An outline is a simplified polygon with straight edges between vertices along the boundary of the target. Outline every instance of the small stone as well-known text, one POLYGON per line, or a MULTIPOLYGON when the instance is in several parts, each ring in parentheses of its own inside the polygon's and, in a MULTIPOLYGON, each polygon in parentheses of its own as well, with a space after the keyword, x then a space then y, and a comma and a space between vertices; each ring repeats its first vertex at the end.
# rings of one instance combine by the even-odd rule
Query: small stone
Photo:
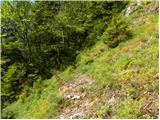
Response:
POLYGON ((66 97, 67 99, 71 99, 72 97, 72 95, 67 95, 66 97))
POLYGON ((70 115, 70 119, 77 119, 83 116, 83 113, 77 113, 71 116, 70 115))
POLYGON ((126 16, 129 16, 131 12, 131 8, 130 5, 127 9, 126 14, 126 16))
POLYGON ((67 94, 66 99, 74 100, 78 100, 82 97, 81 96, 75 95, 68 95, 67 94))
POLYGON ((63 115, 61 115, 60 114, 59 119, 65 119, 63 115))
POLYGON ((140 6, 141 5, 141 1, 139 0, 137 0, 137 6, 140 6))
POLYGON ((108 102, 109 105, 112 106, 115 104, 115 98, 113 96, 108 102))
POLYGON ((73 100, 79 100, 80 98, 80 96, 76 95, 71 98, 73 100))

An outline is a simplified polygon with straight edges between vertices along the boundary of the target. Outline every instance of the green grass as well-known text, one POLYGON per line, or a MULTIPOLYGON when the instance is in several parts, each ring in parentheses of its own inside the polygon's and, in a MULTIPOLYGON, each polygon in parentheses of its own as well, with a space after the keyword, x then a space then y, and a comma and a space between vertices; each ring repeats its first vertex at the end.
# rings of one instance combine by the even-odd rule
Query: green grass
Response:
POLYGON ((140 108, 141 106, 142 100, 134 100, 133 102, 133 100, 129 98, 127 99, 123 102, 122 103, 121 105, 116 108, 115 107, 115 111, 116 115, 112 118, 116 119, 120 118, 127 119, 131 119, 135 118, 135 119, 139 117, 140 116, 141 116, 140 108))
MULTIPOLYGON (((102 41, 97 44, 90 50, 81 54, 79 58, 77 71, 87 74, 93 78, 97 82, 95 89, 103 89, 108 88, 112 89, 116 88, 126 96, 125 101, 120 98, 117 98, 118 106, 114 106, 113 111, 114 116, 112 118, 145 118, 143 113, 141 113, 140 108, 141 103, 146 104, 148 103, 142 100, 147 97, 142 93, 146 92, 153 91, 158 94, 158 36, 158 15, 147 15, 143 17, 142 16, 141 20, 147 19, 149 23, 141 23, 139 26, 131 25, 132 38, 127 41, 122 43, 117 47, 113 49, 108 49, 103 52, 100 52, 100 48, 104 45, 103 41, 104 37, 102 37, 102 41), (86 61, 92 59, 94 61, 89 65, 84 64, 86 61), (122 86, 118 88, 117 86, 122 86)), ((104 117, 105 114, 107 114, 107 110, 105 108, 102 104, 102 108, 97 109, 97 113, 100 118, 104 117)), ((91 94, 96 94, 90 96, 101 97, 103 102, 104 98, 94 92, 91 92, 91 94)), ((148 118, 153 118, 152 114, 148 118)), ((152 113, 157 115, 159 113, 152 113)), ((154 96, 150 96, 151 99, 154 96)))
POLYGON ((51 118, 56 115, 57 111, 58 104, 59 100, 58 91, 58 86, 59 86, 57 81, 53 78, 52 79, 45 81, 42 83, 36 83, 35 82, 34 87, 30 96, 26 98, 27 97, 21 97, 18 101, 7 107, 2 115, 9 118, 11 117, 16 118, 28 118, 26 119, 35 118, 40 118, 38 119, 45 118, 51 118))
POLYGON ((106 115, 110 115, 111 113, 111 108, 107 105, 99 105, 97 111, 97 113, 96 113, 99 118, 105 118, 106 115))
POLYGON ((59 76, 59 80, 63 83, 68 82, 66 81, 72 80, 74 74, 74 70, 72 66, 69 66, 66 70, 58 75, 59 76))

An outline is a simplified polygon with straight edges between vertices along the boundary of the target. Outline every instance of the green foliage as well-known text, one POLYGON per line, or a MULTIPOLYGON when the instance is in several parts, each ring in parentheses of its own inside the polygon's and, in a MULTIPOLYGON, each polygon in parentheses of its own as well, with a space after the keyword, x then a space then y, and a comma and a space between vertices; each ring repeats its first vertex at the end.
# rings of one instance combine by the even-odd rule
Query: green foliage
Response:
POLYGON ((14 94, 16 93, 16 96, 21 88, 20 85, 24 84, 25 83, 25 79, 24 76, 26 73, 25 69, 24 68, 23 64, 14 64, 10 66, 9 66, 7 71, 5 73, 3 77, 1 78, 3 79, 2 86, 2 95, 4 98, 7 97, 12 97, 9 99, 11 99, 15 98, 14 94), (18 88, 16 87, 19 86, 18 88))
POLYGON ((114 118, 120 118, 127 119, 125 118, 129 119, 136 118, 141 114, 140 109, 140 105, 142 104, 142 100, 137 101, 139 100, 132 101, 132 100, 128 98, 127 100, 122 103, 119 107, 115 108, 115 110, 116 114, 114 118))
POLYGON ((86 38, 86 40, 87 43, 84 44, 87 44, 87 47, 91 45, 94 45, 98 40, 98 38, 102 36, 103 33, 103 31, 104 33, 106 26, 107 28, 110 23, 111 18, 112 20, 112 16, 117 15, 123 10, 128 3, 126 2, 118 2, 118 3, 114 1, 107 1, 109 2, 101 1, 97 2, 99 1, 95 2, 91 2, 89 5, 89 8, 87 18, 88 18, 85 23, 85 27, 86 26, 91 29, 88 29, 90 32, 86 38), (118 7, 116 6, 121 5, 121 7, 118 7))
POLYGON ((2 118, 40 118, 51 118, 56 115, 57 111, 56 111, 58 106, 59 100, 58 91, 58 87, 59 85, 56 79, 52 78, 52 79, 43 82, 43 83, 39 80, 35 83, 30 96, 29 97, 25 96, 24 95, 22 99, 22 97, 16 102, 2 110, 2 118))
POLYGON ((113 48, 115 47, 120 43, 124 41, 127 41, 131 35, 129 31, 129 21, 128 23, 127 18, 123 17, 125 18, 121 17, 119 18, 117 17, 113 18, 112 17, 112 21, 105 32, 106 39, 105 42, 109 47, 113 48))
MULTIPOLYGON (((103 41, 108 40, 106 34, 106 33, 99 38, 101 41, 97 42, 97 44, 90 49, 81 53, 78 57, 77 62, 77 71, 88 75, 92 77, 96 81, 92 88, 89 91, 91 97, 100 99, 100 102, 98 102, 101 106, 101 103, 109 101, 108 97, 114 96, 116 100, 112 100, 113 104, 111 108, 111 118, 133 119, 134 118, 157 118, 159 112, 154 110, 158 108, 158 65, 158 18, 157 14, 154 15, 148 15, 141 17, 137 17, 139 18, 138 25, 132 24, 131 23, 127 26, 126 26, 132 36, 133 37, 128 37, 128 40, 122 43, 113 49, 108 48, 101 52, 101 48, 105 45, 103 41), (145 101, 145 99, 151 99, 152 102, 149 108, 143 108, 143 104, 148 105, 149 101, 145 101), (86 62, 92 60, 94 61, 90 64, 85 64, 86 62), (154 95, 148 93, 156 93, 154 95), (148 22, 142 22, 146 20, 148 22), (150 111, 151 113, 147 112, 146 111, 150 111)), ((105 112, 105 107, 101 107, 96 109, 98 118, 104 118, 108 115, 105 114, 107 110, 105 112)), ((133 19, 131 15, 127 19, 131 17, 133 22, 137 21, 137 19, 133 19)), ((108 36, 111 33, 108 31, 108 36)), ((136 14, 136 12, 132 15, 136 14)))
POLYGON ((68 81, 72 79, 74 73, 73 68, 72 66, 69 66, 64 72, 59 75, 60 76, 60 80, 62 80, 64 82, 68 81))
POLYGON ((114 66, 116 69, 122 71, 120 70, 127 69, 128 65, 130 62, 130 57, 127 55, 123 55, 125 56, 122 56, 118 59, 116 61, 114 65, 114 66))
MULTIPOLYGON (((75 60, 78 53, 82 50, 95 44, 107 26, 106 22, 110 21, 113 15, 117 14, 126 6, 126 2, 110 2, 106 1, 102 2, 96 2, 88 1, 90 2, 76 1, 72 2, 66 1, 61 2, 57 1, 47 1, 49 2, 39 1, 33 3, 29 1, 25 1, 21 2, 17 1, 3 1, 2 8, 2 55, 3 59, 2 70, 2 86, 4 90, 3 95, 8 96, 13 96, 10 99, 14 98, 19 95, 22 97, 28 94, 23 91, 29 91, 29 87, 33 87, 34 82, 36 82, 40 77, 43 79, 49 79, 52 75, 51 69, 55 69, 61 71, 68 67, 67 66, 75 64, 75 60), (120 3, 122 7, 115 8, 120 3), (21 68, 22 72, 17 73, 21 68), (13 65, 15 67, 10 67, 13 65), (14 88, 15 90, 11 89, 14 88)), ((65 71, 62 80, 66 81, 70 79, 72 70, 65 71)))
POLYGON ((1 116, 1 118, 5 119, 3 118, 8 119, 14 119, 15 118, 15 114, 12 110, 8 109, 3 109, 1 116))
MULTIPOLYGON (((143 98, 152 97, 152 95, 146 96, 143 93, 158 93, 158 42, 158 18, 157 14, 151 15, 140 14, 144 11, 142 6, 138 7, 133 13, 133 15, 128 17, 128 18, 120 16, 119 13, 124 9, 128 2, 104 1, 91 1, 87 2, 81 1, 70 2, 66 1, 61 2, 57 1, 50 1, 46 2, 42 1, 38 1, 34 3, 27 1, 22 2, 16 1, 11 2, 4 1, 2 5, 2 58, 1 62, 2 66, 1 72, 2 76, 2 118, 54 118, 58 111, 58 107, 68 107, 71 103, 67 101, 61 101, 65 104, 60 105, 59 88, 62 84, 67 82, 73 78, 77 73, 84 73, 96 80, 95 84, 90 88, 86 88, 82 85, 78 90, 82 92, 87 91, 90 96, 100 98, 102 103, 105 102, 114 95, 118 104, 112 105, 113 109, 110 106, 101 104, 96 113, 99 118, 104 118, 108 115, 114 118, 137 118, 144 117, 140 110, 140 106, 143 102, 143 98), (134 24, 132 24, 128 21, 132 19, 134 24), (139 18, 139 20, 134 20, 134 18, 139 18), (48 79, 53 75, 53 79, 48 79), (57 72, 52 73, 53 69, 57 72), (146 15, 140 17, 138 15, 146 15), (135 21, 138 23, 135 26, 135 21), (73 67, 75 64, 76 68, 73 67)), ((151 117, 157 113, 153 113, 148 116, 151 117)))
POLYGON ((103 118, 107 115, 110 115, 111 113, 111 108, 107 105, 102 105, 98 108, 97 113, 98 118, 103 118))

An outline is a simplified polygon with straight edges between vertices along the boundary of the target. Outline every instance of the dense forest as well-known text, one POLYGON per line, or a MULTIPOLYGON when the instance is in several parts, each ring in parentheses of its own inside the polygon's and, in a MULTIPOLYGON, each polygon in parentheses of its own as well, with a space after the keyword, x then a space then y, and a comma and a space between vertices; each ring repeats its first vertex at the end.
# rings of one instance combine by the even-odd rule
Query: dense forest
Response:
MULTIPOLYGON (((51 90, 47 87, 53 84, 52 89, 56 90, 60 89, 56 87, 63 85, 67 80, 65 79, 72 79, 71 72, 77 74, 72 71, 82 71, 87 74, 91 72, 94 74, 92 78, 102 81, 104 78, 97 78, 100 71, 107 79, 112 81, 111 83, 99 82, 101 87, 96 89, 112 88, 114 86, 116 77, 113 79, 110 78, 114 76, 110 75, 111 72, 119 72, 127 66, 135 65, 139 63, 139 59, 133 63, 129 62, 121 69, 125 61, 131 58, 124 58, 120 64, 120 66, 114 66, 118 70, 110 68, 109 64, 114 64, 112 59, 107 65, 104 72, 99 68, 82 68, 83 62, 83 55, 87 59, 84 64, 84 66, 90 66, 94 61, 94 56, 101 53, 92 52, 94 53, 92 59, 88 59, 83 53, 88 54, 88 50, 96 49, 95 45, 101 41, 108 48, 104 47, 100 48, 100 51, 103 52, 109 49, 114 50, 118 49, 117 46, 122 43, 138 35, 133 33, 131 19, 140 17, 136 14, 144 14, 146 9, 143 5, 154 8, 148 14, 157 14, 157 7, 154 2, 152 7, 152 2, 147 2, 140 5, 137 4, 132 6, 139 6, 133 12, 138 11, 133 18, 129 19, 124 15, 122 15, 131 3, 128 1, 33 1, 35 2, 27 1, 3 1, 1 4, 1 78, 1 98, 2 118, 24 118, 23 114, 18 116, 19 112, 15 113, 9 107, 20 101, 22 104, 27 103, 26 100, 31 98, 32 94, 43 95, 42 89, 46 89, 51 90), (54 77, 53 83, 49 83, 51 78, 54 77), (44 84, 48 82, 48 86, 44 84), (97 72, 94 71, 97 69, 97 72)), ((52 114, 50 110, 51 115, 44 115, 44 113, 35 113, 31 116, 26 114, 27 118, 55 118, 56 112, 52 114)), ((106 117, 103 112, 106 112, 110 117, 111 115, 110 108, 101 107, 103 108, 97 114, 98 117, 106 117)), ((63 101, 63 99, 59 100, 58 101, 54 94, 52 97, 56 100, 60 109, 63 104, 70 104, 63 101)), ((135 93, 136 89, 127 88, 127 91, 131 91, 129 94, 135 93)), ((42 105, 42 109, 45 109, 45 105, 42 105)), ((149 116, 155 116, 155 112, 149 116)), ((155 73, 158 72, 155 67, 155 73)), ((54 108, 56 105, 50 106, 54 108)), ((113 57, 111 54, 109 58, 113 57)), ((118 84, 113 90, 117 88, 118 84)), ((26 108, 26 110, 33 108, 26 108)), ((156 85, 155 89, 158 89, 156 85)), ((125 116, 119 116, 123 118, 125 116)))

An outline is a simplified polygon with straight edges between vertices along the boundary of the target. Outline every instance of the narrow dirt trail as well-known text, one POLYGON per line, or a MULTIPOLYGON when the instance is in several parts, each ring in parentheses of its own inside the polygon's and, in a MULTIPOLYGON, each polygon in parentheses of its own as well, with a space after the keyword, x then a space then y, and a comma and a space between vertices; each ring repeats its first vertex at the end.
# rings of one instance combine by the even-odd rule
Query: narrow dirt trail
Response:
POLYGON ((93 81, 89 76, 83 74, 79 74, 75 76, 74 79, 60 88, 60 91, 62 99, 61 103, 61 107, 59 111, 59 115, 58 118, 61 119, 69 119, 86 118, 95 118, 96 116, 96 112, 94 110, 92 106, 94 106, 98 101, 98 99, 94 99, 89 96, 89 92, 88 92, 91 87, 94 83, 94 79, 93 81))

